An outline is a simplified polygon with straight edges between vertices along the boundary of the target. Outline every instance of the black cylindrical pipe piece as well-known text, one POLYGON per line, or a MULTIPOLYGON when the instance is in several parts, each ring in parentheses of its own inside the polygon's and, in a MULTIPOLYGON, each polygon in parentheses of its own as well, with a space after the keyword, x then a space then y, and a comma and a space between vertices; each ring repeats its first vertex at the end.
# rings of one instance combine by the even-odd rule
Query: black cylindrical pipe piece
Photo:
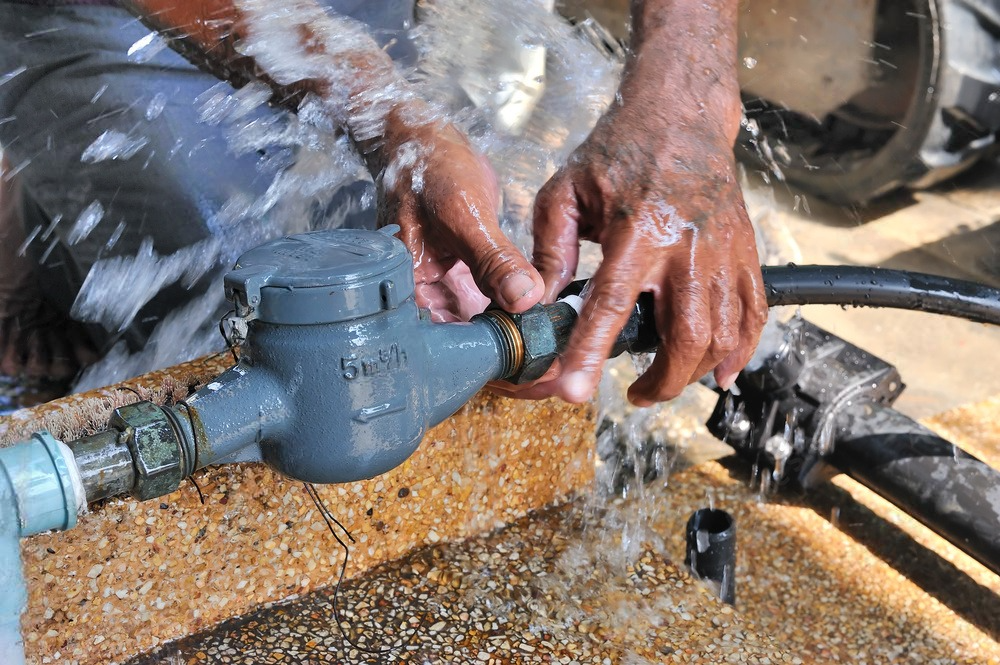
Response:
POLYGON ((835 424, 835 447, 827 461, 884 497, 996 573, 1000 575, 1000 472, 893 409, 869 402, 846 406, 839 412, 835 424))
POLYGON ((705 508, 694 512, 689 519, 686 528, 686 549, 685 562, 699 578, 710 581, 719 587, 719 598, 730 605, 735 605, 736 530, 735 520, 727 511, 709 508, 705 508))
POLYGON ((983 284, 933 275, 898 270, 848 266, 789 266, 763 266, 763 277, 769 306, 823 304, 904 309, 964 318, 972 321, 1000 325, 1000 290, 983 284))

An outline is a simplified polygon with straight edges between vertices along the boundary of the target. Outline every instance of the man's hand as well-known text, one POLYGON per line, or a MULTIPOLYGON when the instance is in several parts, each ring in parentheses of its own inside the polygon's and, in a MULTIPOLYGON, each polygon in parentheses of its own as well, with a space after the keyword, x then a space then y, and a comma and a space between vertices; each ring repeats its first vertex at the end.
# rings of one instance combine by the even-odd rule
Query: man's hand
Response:
POLYGON ((578 237, 601 243, 605 258, 591 282, 581 315, 561 364, 560 378, 536 388, 572 401, 586 400, 594 390, 611 347, 641 292, 653 292, 661 343, 651 368, 630 388, 629 399, 640 405, 673 398, 687 385, 714 369, 718 383, 727 388, 752 354, 767 314, 754 238, 735 176, 731 150, 725 136, 700 135, 685 128, 655 132, 643 117, 629 117, 624 109, 605 117, 588 140, 541 191, 536 202, 535 227, 536 240, 535 261, 545 279, 547 299, 552 299, 572 278, 577 265, 578 237))
POLYGON ((455 126, 436 119, 386 54, 358 22, 328 12, 314 0, 288 0, 278 3, 261 0, 123 0, 144 22, 166 35, 174 47, 195 63, 238 86, 256 77, 269 83, 275 91, 275 101, 295 108, 304 95, 314 95, 337 127, 348 133, 362 154, 380 188, 379 224, 399 223, 402 239, 414 256, 418 305, 429 307, 437 320, 465 319, 482 310, 490 298, 509 311, 521 312, 541 300, 544 285, 537 271, 501 233, 497 217, 499 193, 493 171, 455 126))
POLYGON ((530 398, 555 394, 575 403, 589 398, 598 383, 603 364, 639 293, 653 292, 660 343, 653 365, 629 390, 629 398, 639 406, 676 397, 684 387, 714 369, 718 384, 727 389, 751 356, 766 318, 766 304, 754 238, 735 173, 732 149, 741 110, 735 78, 735 2, 729 0, 652 0, 633 2, 634 53, 626 69, 616 105, 600 121, 590 136, 537 195, 535 214, 535 262, 546 283, 546 299, 551 299, 574 277, 581 238, 601 243, 605 259, 592 280, 557 378, 537 384, 520 395, 530 398))
POLYGON ((476 153, 461 132, 449 123, 431 122, 415 125, 400 118, 420 115, 412 113, 391 115, 384 142, 378 150, 384 165, 376 175, 380 190, 379 207, 379 224, 397 223, 403 228, 399 236, 414 256, 417 304, 430 309, 436 321, 465 320, 482 311, 491 299, 508 312, 522 312, 541 300, 544 285, 538 272, 500 230, 497 214, 500 194, 494 173, 486 158, 476 153))

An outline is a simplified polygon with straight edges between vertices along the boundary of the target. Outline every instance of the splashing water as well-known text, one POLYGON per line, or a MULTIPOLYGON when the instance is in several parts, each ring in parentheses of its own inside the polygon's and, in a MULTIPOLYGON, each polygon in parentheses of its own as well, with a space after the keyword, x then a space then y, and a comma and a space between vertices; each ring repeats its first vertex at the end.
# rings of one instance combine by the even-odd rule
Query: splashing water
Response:
POLYGON ((154 95, 146 109, 145 114, 146 121, 150 121, 154 120, 160 116, 165 108, 167 103, 167 95, 161 92, 154 95))
POLYGON ((92 164, 108 160, 127 160, 134 156, 144 147, 148 144, 148 140, 145 136, 133 137, 128 134, 114 130, 106 130, 86 148, 81 156, 81 162, 92 164))
POLYGON ((157 32, 151 32, 138 40, 128 49, 127 54, 130 61, 137 63, 144 63, 150 60, 163 50, 168 47, 168 41, 157 32))
MULTIPOLYGON (((331 112, 336 103, 307 95, 295 115, 258 113, 272 96, 268 86, 254 81, 235 92, 223 83, 208 89, 196 102, 201 122, 221 127, 233 155, 260 154, 260 172, 276 174, 262 192, 235 191, 208 219, 209 228, 226 242, 204 243, 168 256, 158 255, 146 241, 137 256, 103 259, 95 265, 75 303, 72 314, 122 331, 162 287, 232 264, 242 252, 276 235, 357 224, 359 218, 374 219, 375 188, 360 156, 338 127, 349 125, 355 138, 376 137, 383 131, 385 110, 415 96, 434 101, 426 121, 452 121, 467 133, 477 150, 490 157, 502 187, 502 228, 527 255, 531 249, 531 216, 534 193, 581 140, 612 99, 621 61, 596 48, 589 34, 553 15, 544 1, 512 0, 494 3, 442 0, 422 10, 412 36, 419 50, 418 64, 405 79, 400 76, 340 113, 331 112), (348 186, 352 194, 334 194, 348 186)), ((271 79, 286 82, 317 75, 330 82, 334 95, 344 94, 353 70, 333 68, 290 47, 288 26, 300 22, 320 22, 319 37, 329 51, 347 51, 369 39, 363 26, 349 19, 316 14, 293 3, 279 11, 262 0, 241 0, 242 8, 257 19, 240 50, 256 57, 271 79)), ((134 157, 146 144, 139 127, 127 131, 108 130, 84 152, 88 162, 134 157)), ((218 335, 206 319, 201 326, 205 340, 172 358, 162 350, 142 356, 166 365, 188 359, 218 335)), ((129 48, 131 59, 150 58, 164 46, 160 38, 149 34, 129 48)), ((77 241, 87 236, 99 219, 91 208, 73 228, 77 241)), ((158 93, 148 104, 145 115, 150 122, 161 116, 168 99, 158 93)), ((87 377, 92 385, 103 382, 96 368, 87 377)), ((419 171, 412 179, 413 187, 422 187, 419 171)), ((107 244, 111 247, 121 234, 117 229, 107 244)), ((108 383, 120 374, 116 371, 103 376, 108 383)), ((180 142, 170 154, 189 148, 180 142)), ((154 367, 133 364, 138 372, 154 367)), ((222 284, 215 290, 221 305, 222 284)))
POLYGON ((69 244, 76 244, 87 237, 94 229, 104 216, 105 210, 102 204, 98 201, 94 200, 80 213, 73 226, 68 237, 69 244))
POLYGON ((572 26, 551 11, 551 3, 534 0, 511 0, 489 3, 472 0, 443 0, 426 8, 413 35, 421 54, 418 83, 425 94, 455 107, 461 99, 473 99, 477 106, 458 112, 454 118, 480 152, 489 156, 498 176, 503 194, 502 227, 507 236, 527 254, 532 246, 530 221, 535 193, 587 134, 613 99, 622 59, 599 48, 585 26, 572 26))
POLYGON ((139 311, 162 287, 177 282, 190 286, 209 271, 216 261, 219 241, 215 239, 203 241, 168 256, 162 256, 155 252, 151 239, 145 238, 135 256, 119 256, 98 261, 88 275, 72 307, 71 314, 77 320, 102 324, 106 329, 122 331, 132 322, 139 311))

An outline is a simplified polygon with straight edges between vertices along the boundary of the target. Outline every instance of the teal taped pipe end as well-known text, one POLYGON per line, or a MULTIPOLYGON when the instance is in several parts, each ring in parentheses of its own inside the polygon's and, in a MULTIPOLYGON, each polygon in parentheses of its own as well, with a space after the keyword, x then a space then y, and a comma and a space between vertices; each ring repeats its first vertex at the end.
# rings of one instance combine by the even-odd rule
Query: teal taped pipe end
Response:
POLYGON ((51 530, 68 530, 77 524, 77 515, 86 506, 86 498, 75 460, 68 447, 45 431, 34 434, 30 440, 0 450, 0 472, 5 474, 15 496, 19 535, 23 537, 51 530))
POLYGON ((21 665, 24 661, 23 643, 19 631, 20 616, 27 602, 27 591, 20 561, 20 537, 52 530, 66 530, 76 525, 78 513, 86 506, 85 494, 74 457, 69 448, 46 432, 33 434, 31 439, 0 450, 0 590, 0 662, 4 665, 21 665))

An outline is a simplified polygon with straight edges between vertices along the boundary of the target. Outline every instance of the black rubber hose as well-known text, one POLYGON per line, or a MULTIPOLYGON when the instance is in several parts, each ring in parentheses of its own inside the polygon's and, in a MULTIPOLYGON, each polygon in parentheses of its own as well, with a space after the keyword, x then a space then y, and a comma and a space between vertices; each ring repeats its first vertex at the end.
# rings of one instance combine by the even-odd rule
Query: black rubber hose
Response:
MULTIPOLYGON (((976 322, 1000 325, 1000 290, 983 284, 933 275, 898 270, 848 266, 789 266, 763 266, 762 271, 768 306, 797 305, 835 305, 890 308, 920 311, 966 319, 976 322)), ((567 344, 576 321, 576 312, 564 301, 545 306, 551 320, 541 336, 537 326, 524 327, 525 315, 516 315, 514 324, 521 334, 526 356, 532 358, 530 369, 514 368, 505 378, 514 383, 523 383, 541 376, 567 344)), ((617 338, 609 357, 614 357, 626 351, 634 354, 655 351, 660 339, 656 326, 652 294, 643 293, 617 338)), ((568 285, 560 294, 560 298, 582 295, 589 280, 578 280, 568 285)))
POLYGON ((848 266, 789 266, 765 266, 763 270, 768 306, 820 304, 906 309, 962 318, 977 322, 1000 325, 1000 290, 983 284, 933 275, 898 270, 848 266))
POLYGON ((897 411, 873 402, 859 402, 843 408, 836 418, 834 450, 828 459, 833 465, 886 498, 979 561, 995 573, 1000 574, 1000 472, 897 411))

